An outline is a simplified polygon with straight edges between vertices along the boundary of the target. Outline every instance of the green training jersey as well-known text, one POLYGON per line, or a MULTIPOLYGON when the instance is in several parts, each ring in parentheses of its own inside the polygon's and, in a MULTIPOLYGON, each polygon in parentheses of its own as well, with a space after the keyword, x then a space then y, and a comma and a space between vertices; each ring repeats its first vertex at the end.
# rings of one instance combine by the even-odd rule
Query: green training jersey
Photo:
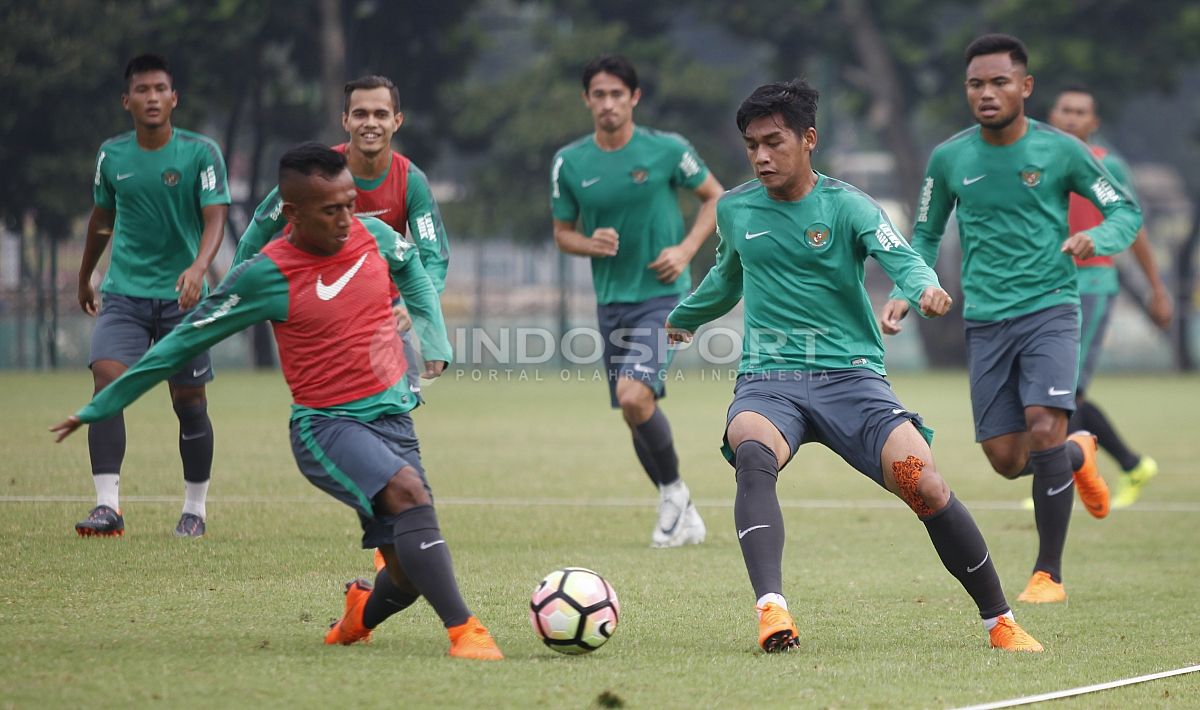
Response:
POLYGON ((637 126, 628 144, 615 151, 601 150, 591 133, 560 149, 553 160, 551 176, 551 204, 553 219, 578 224, 579 231, 589 237, 596 228, 612 228, 620 235, 617 255, 591 258, 593 281, 598 304, 641 302, 655 297, 687 293, 692 285, 688 268, 672 283, 659 282, 654 271, 647 268, 664 248, 680 244, 686 233, 676 194, 676 188, 697 189, 705 180, 709 171, 690 144, 679 135, 637 126))
POLYGON ((95 206, 115 211, 109 266, 101 286, 103 292, 135 297, 171 300, 178 297, 175 287, 179 277, 194 261, 198 253, 204 225, 202 210, 206 206, 231 203, 225 164, 217 143, 208 137, 175 127, 168 143, 158 150, 145 150, 138 145, 135 130, 104 141, 98 152, 93 192, 95 206))
POLYGON ((1019 316, 1057 305, 1078 303, 1077 272, 1072 256, 1060 252, 1068 233, 1068 199, 1072 191, 1088 198, 1105 216, 1102 224, 1088 231, 1099 255, 1118 253, 1132 242, 1141 223, 1141 212, 1133 196, 1102 166, 1081 140, 1030 118, 1025 135, 1009 146, 994 146, 983 140, 978 126, 963 131, 936 147, 930 157, 922 189, 911 245, 932 266, 951 210, 956 210, 962 253, 963 315, 967 320, 994 321, 1019 316))
MULTIPOLYGON (((1101 256, 1083 260, 1075 259, 1078 270, 1078 285, 1080 294, 1113 295, 1119 292, 1119 280, 1117 270, 1111 256, 1101 256)), ((1101 222, 1104 218, 1091 203, 1076 195, 1072 195, 1070 203, 1069 232, 1086 230, 1101 222)), ((1110 172, 1115 180, 1123 185, 1130 194, 1135 194, 1128 166, 1113 152, 1096 145, 1088 145, 1092 152, 1110 172)))
POLYGON ((882 341, 864 283, 864 261, 873 256, 914 307, 927 287, 938 285, 937 277, 894 227, 885 212, 872 198, 848 184, 818 173, 815 188, 800 201, 786 202, 772 199, 757 178, 726 193, 717 204, 718 251, 716 263, 697 289, 669 315, 670 325, 691 331, 731 310, 744 297, 744 333, 740 373, 754 373, 773 370, 821 370, 863 368, 886 375, 882 341))
POLYGON ((368 421, 390 414, 404 413, 418 406, 421 399, 409 389, 403 370, 382 352, 385 347, 401 349, 385 297, 390 287, 373 279, 387 277, 407 300, 425 359, 451 362, 452 356, 437 295, 413 247, 383 222, 369 218, 360 221, 374 244, 348 243, 343 253, 326 258, 307 256, 290 245, 283 245, 296 254, 289 262, 270 250, 234 268, 211 295, 205 297, 181 324, 156 343, 133 367, 104 389, 76 415, 87 424, 114 416, 159 382, 166 379, 198 353, 258 322, 273 321, 286 377, 293 392, 292 419, 314 416, 343 416, 368 421), (334 274, 319 274, 294 268, 293 262, 327 262, 334 274), (351 247, 364 252, 352 266, 351 247), (348 316, 359 311, 372 313, 373 319, 348 316), (383 262, 366 261, 376 251, 383 262), (285 341, 294 352, 284 352, 285 341), (300 402, 320 400, 320 405, 300 402))
MULTIPOLYGON (((424 267, 439 294, 444 291, 449 259, 449 242, 441 214, 424 173, 412 162, 393 152, 393 160, 387 171, 376 180, 354 179, 358 194, 356 209, 358 217, 377 217, 416 244, 424 267), (403 175, 394 175, 392 170, 403 170, 403 175)), ((276 186, 257 207, 253 218, 240 239, 233 262, 234 266, 258 253, 287 224, 282 212, 282 200, 276 186)))

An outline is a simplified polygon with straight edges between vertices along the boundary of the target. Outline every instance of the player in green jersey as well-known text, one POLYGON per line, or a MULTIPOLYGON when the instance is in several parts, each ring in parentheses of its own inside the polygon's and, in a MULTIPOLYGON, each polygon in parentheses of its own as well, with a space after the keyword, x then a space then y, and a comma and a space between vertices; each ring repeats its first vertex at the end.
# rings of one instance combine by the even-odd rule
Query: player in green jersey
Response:
MULTIPOLYGON (((1115 458, 1122 470, 1112 502, 1112 508, 1124 508, 1134 503, 1140 495, 1142 486, 1157 473, 1158 467, 1153 458, 1135 453, 1126 444, 1106 415, 1091 399, 1084 396, 1097 366, 1113 302, 1119 289, 1116 269, 1111 257, 1096 257, 1078 262, 1082 328, 1082 342, 1079 379, 1076 395, 1076 410, 1071 418, 1070 428, 1087 430, 1096 435, 1099 446, 1115 458)), ((1057 97, 1049 115, 1050 124, 1088 143, 1100 125, 1094 95, 1084 86, 1072 86, 1063 90, 1057 97)), ((1170 297, 1160 277, 1147 233, 1144 226, 1138 232, 1131 249, 1151 290, 1147 310, 1157 326, 1166 330, 1173 316, 1170 297)), ((1074 194, 1071 199, 1070 227, 1072 231, 1091 227, 1102 218, 1089 203, 1074 194)), ((1118 181, 1133 193, 1128 169, 1114 152, 1090 144, 1092 150, 1118 181)))
MULTIPOLYGON (((165 58, 147 53, 131 59, 125 70, 124 106, 133 119, 134 130, 109 139, 99 149, 94 179, 94 207, 89 222, 78 282, 78 302, 87 315, 98 315, 89 360, 96 393, 102 390, 142 356, 150 346, 177 325, 205 292, 205 274, 221 243, 230 198, 224 162, 218 145, 207 137, 172 126, 171 115, 179 99, 165 58), (95 269, 110 240, 112 244, 110 262, 101 288, 103 303, 99 303, 91 280, 95 269)), ((201 352, 168 379, 172 404, 180 423, 179 444, 185 482, 185 501, 175 535, 195 538, 205 533, 206 502, 213 457, 213 428, 207 412, 205 384, 214 378, 209 353, 201 352)), ((87 519, 75 524, 80 536, 123 535, 124 521, 119 504, 118 483, 127 441, 123 416, 119 413, 89 429, 89 452, 97 500, 87 519)))
POLYGON ((816 119, 817 91, 801 80, 760 86, 740 106, 736 120, 757 178, 726 193, 717 204, 718 261, 694 293, 673 310, 666 325, 674 342, 686 342, 700 325, 726 314, 744 297, 745 329, 740 373, 728 413, 723 452, 736 470, 735 525, 759 613, 759 645, 768 653, 796 646, 798 632, 782 592, 783 518, 775 492, 779 474, 803 443, 821 442, 866 476, 906 502, 924 524, 941 560, 975 601, 993 647, 1019 651, 1042 651, 1042 646, 1015 624, 986 544, 967 508, 954 496, 936 468, 921 417, 902 406, 885 378, 882 343, 863 282, 865 258, 872 256, 897 283, 906 300, 930 318, 945 314, 953 303, 930 268, 911 249, 876 202, 852 186, 812 170, 811 155, 817 144, 816 119))
POLYGON ((688 142, 680 136, 635 125, 632 114, 641 97, 636 70, 626 58, 606 55, 587 63, 582 75, 583 99, 594 119, 594 131, 559 150, 551 167, 551 201, 555 242, 564 253, 590 257, 611 405, 620 408, 631 433, 636 456, 661 495, 651 543, 654 548, 702 543, 707 532, 680 474, 670 426, 656 400, 665 395, 665 378, 670 355, 662 325, 667 314, 692 287, 688 263, 713 230, 716 201, 723 190, 688 142), (690 190, 702 201, 692 229, 686 231, 675 193, 678 188, 690 190))
MULTIPOLYGON (((1025 116, 1024 103, 1034 88, 1024 44, 1009 35, 992 34, 979 37, 966 48, 966 97, 978 124, 940 144, 930 157, 913 232, 913 248, 932 266, 951 209, 956 211, 963 254, 964 315, 976 437, 995 472, 1009 479, 1031 474, 1039 548, 1031 579, 1017 601, 1036 603, 1066 601, 1062 579, 1062 558, 1073 501, 1069 488, 1074 486, 1091 515, 1104 518, 1110 505, 1107 487, 1095 468, 1096 439, 1085 431, 1067 435, 1068 416, 1074 409, 1079 342, 1077 274, 1074 259, 1119 252, 1132 242, 1142 218, 1135 201, 1078 139, 1025 116), (1068 200, 1071 192, 1086 196, 1106 217, 1100 226, 1068 235, 1068 200)), ((880 318, 884 333, 896 333, 910 305, 899 297, 886 303, 880 318)))

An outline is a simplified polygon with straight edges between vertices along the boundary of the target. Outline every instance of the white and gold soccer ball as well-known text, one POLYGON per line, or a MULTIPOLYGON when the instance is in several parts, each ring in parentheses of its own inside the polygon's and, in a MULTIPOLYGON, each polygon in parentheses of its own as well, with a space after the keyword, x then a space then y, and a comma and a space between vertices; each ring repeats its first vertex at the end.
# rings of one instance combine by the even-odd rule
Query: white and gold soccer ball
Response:
POLYGON ((611 585, 595 571, 578 567, 568 567, 553 571, 544 578, 534 590, 530 605, 530 620, 536 634, 550 648, 561 653, 574 655, 588 653, 606 643, 617 626, 620 610, 618 598, 611 585))

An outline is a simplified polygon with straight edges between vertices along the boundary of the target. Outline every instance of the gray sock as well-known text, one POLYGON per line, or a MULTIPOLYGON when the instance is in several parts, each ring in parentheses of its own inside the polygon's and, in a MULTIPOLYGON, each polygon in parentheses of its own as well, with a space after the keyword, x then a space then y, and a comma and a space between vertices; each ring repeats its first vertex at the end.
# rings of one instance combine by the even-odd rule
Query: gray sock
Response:
POLYGON ((653 461, 655 470, 652 476, 660 487, 672 484, 679 479, 678 459, 673 442, 672 432, 668 420, 660 409, 656 406, 653 414, 647 421, 634 427, 634 436, 641 438, 646 450, 653 461))
POLYGON ((769 593, 782 594, 782 558, 784 543, 784 524, 776 493, 778 466, 776 457, 769 447, 757 441, 745 441, 738 446, 735 457, 737 491, 734 506, 734 519, 745 564, 756 598, 769 593))
POLYGON ((414 590, 403 590, 393 582, 385 569, 377 573, 372 593, 365 603, 363 613, 363 623, 366 628, 373 629, 389 617, 411 606, 421 596, 414 590))
POLYGON ((90 424, 88 428, 88 445, 92 471, 93 474, 120 474, 126 447, 126 431, 122 412, 109 418, 90 424))
POLYGON ((951 493, 949 503, 942 509, 922 520, 937 552, 945 567, 962 585, 977 605, 981 618, 988 619, 1010 611, 985 540, 966 507, 951 493))
POLYGON ((448 546, 440 531, 433 505, 420 505, 400 513, 393 518, 394 544, 398 560, 406 576, 417 590, 427 599, 447 628, 464 623, 471 614, 460 594, 454 574, 452 561, 448 546))
POLYGON ((207 402, 197 404, 174 407, 179 421, 179 449, 183 465, 184 480, 194 483, 202 483, 210 479, 213 459, 214 441, 212 424, 207 412, 207 402))
POLYGON ((1045 450, 1030 452, 1034 470, 1033 491, 1035 520, 1039 538, 1039 550, 1034 570, 1048 572, 1054 581, 1061 582, 1062 556, 1075 495, 1071 463, 1065 444, 1045 450))

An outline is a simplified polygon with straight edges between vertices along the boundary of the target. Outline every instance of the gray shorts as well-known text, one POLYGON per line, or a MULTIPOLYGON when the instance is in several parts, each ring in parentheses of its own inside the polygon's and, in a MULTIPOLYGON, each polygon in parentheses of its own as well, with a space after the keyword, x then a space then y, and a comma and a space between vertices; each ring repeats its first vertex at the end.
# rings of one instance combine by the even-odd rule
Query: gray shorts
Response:
POLYGON ((1080 366, 1077 388, 1078 393, 1085 392, 1094 374, 1099 361, 1099 357, 1110 320, 1112 303, 1115 299, 1114 294, 1081 294, 1081 321, 1080 366))
POLYGON ((597 314, 600 333, 604 347, 603 354, 612 407, 617 408, 616 383, 622 376, 646 383, 654 393, 656 399, 665 397, 666 372, 674 353, 668 346, 664 326, 668 316, 681 299, 675 295, 667 295, 636 303, 618 303, 598 305, 597 314))
MULTIPOLYGON (((883 486, 881 458, 883 447, 893 430, 905 422, 912 422, 931 444, 933 433, 918 414, 905 409, 884 377, 866 368, 823 371, 779 371, 739 376, 735 385, 734 398, 727 415, 727 426, 738 413, 749 411, 765 416, 786 439, 793 457, 800 445, 811 442, 824 444, 857 470, 883 486)), ((730 464, 734 463, 734 453, 725 439, 721 450, 730 464)))
MULTIPOLYGON (((92 336, 89 367, 100 360, 114 360, 130 368, 145 354, 153 343, 158 341, 178 325, 187 315, 174 300, 151 299, 104 293, 101 307, 92 336)), ((210 354, 205 351, 195 357, 167 380, 173 385, 189 387, 201 386, 214 379, 210 354)))
POLYGON ((1071 413, 1075 407, 1074 395, 1078 372, 1080 332, 1078 308, 1072 305, 1059 305, 1025 315, 994 322, 966 321, 965 329, 971 397, 977 442, 1007 434, 1026 431, 1025 408, 1032 406, 1052 407, 1071 413))
POLYGON ((395 474, 407 465, 417 469, 426 490, 432 495, 420 458, 419 446, 409 414, 396 414, 365 422, 347 417, 310 416, 291 421, 290 436, 294 457, 302 473, 312 484, 354 509, 358 514, 363 531, 362 547, 368 549, 392 544, 394 536, 391 522, 376 515, 372 501, 395 474))

